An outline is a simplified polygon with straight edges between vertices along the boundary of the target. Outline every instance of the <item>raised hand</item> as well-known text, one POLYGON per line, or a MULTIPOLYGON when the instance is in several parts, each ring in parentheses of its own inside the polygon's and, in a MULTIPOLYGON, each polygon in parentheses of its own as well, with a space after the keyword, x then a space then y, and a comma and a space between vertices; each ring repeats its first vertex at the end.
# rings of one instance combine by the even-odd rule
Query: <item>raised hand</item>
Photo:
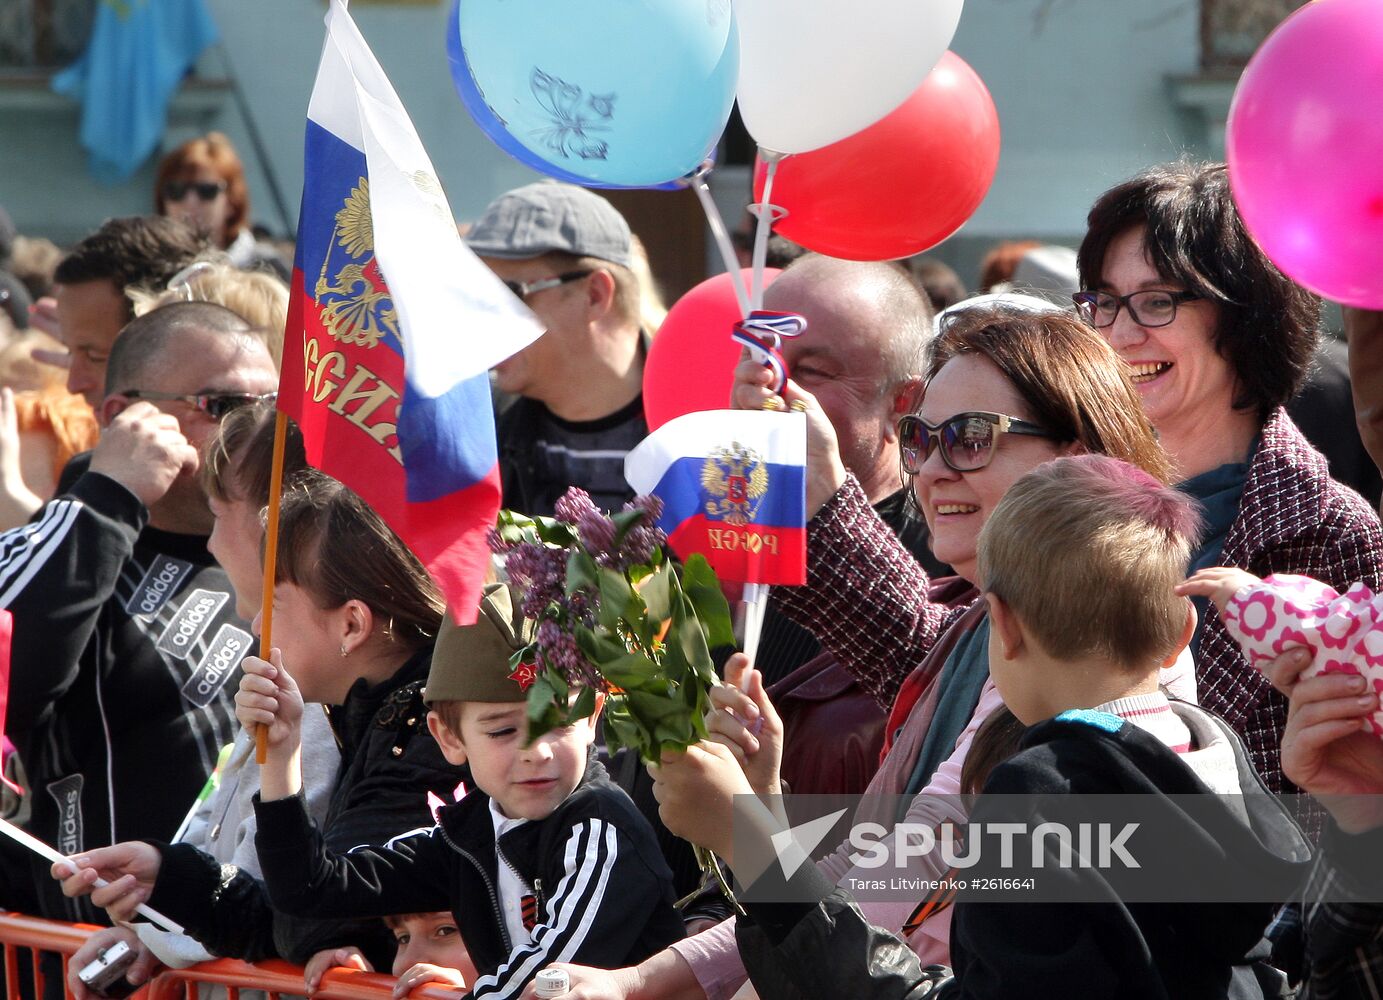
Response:
POLYGON ((104 431, 92 455, 90 471, 102 474, 120 483, 149 507, 162 498, 182 472, 195 472, 198 466, 198 452, 182 434, 177 418, 159 410, 151 403, 138 399, 114 417, 104 431))
POLYGON ((780 396, 770 388, 773 376, 769 369, 750 358, 747 349, 735 369, 731 397, 731 407, 742 409, 787 409, 795 406, 807 415, 807 456, 806 513, 809 518, 844 484, 846 475, 834 427, 814 396, 789 378, 780 396))

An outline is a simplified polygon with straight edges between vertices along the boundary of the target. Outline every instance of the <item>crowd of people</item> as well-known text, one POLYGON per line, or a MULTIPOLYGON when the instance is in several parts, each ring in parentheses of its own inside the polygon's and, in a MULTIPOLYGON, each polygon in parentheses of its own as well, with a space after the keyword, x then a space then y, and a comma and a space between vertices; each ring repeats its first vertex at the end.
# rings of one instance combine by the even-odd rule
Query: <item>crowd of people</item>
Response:
MULTIPOLYGON (((0 605, 13 615, 6 765, 26 790, 7 813, 70 859, 55 865, 0 843, 0 909, 103 926, 67 964, 66 985, 79 1000, 93 995, 77 971, 119 941, 134 952, 128 983, 218 956, 300 964, 309 996, 332 967, 393 971, 398 998, 426 981, 491 998, 532 997, 540 971, 565 971, 573 998, 1020 997, 1383 997, 1383 658, 1374 659, 1383 571, 1376 465, 1383 462, 1383 314, 1346 310, 1347 347, 1322 342, 1321 301, 1279 272, 1244 230, 1222 165, 1179 162, 1145 170, 1097 199, 1078 250, 1015 241, 991 253, 974 297, 940 261, 849 263, 773 241, 785 270, 765 292, 764 308, 804 316, 807 331, 785 344, 786 385, 747 356, 735 370, 730 406, 806 413, 807 584, 773 589, 756 657, 727 655, 706 722, 712 737, 652 765, 606 749, 599 713, 528 740, 525 676, 512 665, 536 628, 498 563, 471 625, 459 626, 419 559, 354 491, 309 465, 299 433, 288 431, 272 593, 262 565, 290 275, 276 247, 254 238, 244 173, 228 141, 214 134, 183 145, 159 166, 153 216, 110 220, 54 260, 49 279, 30 286, 0 270, 0 295, 12 302, 0 368, 0 605), (1288 889, 1269 899, 1205 901, 1170 880, 1161 899, 1126 899, 1101 870, 1069 874, 1069 898, 990 901, 943 890, 885 902, 856 892, 869 873, 850 839, 798 868, 763 864, 790 827, 784 793, 859 793, 888 804, 882 826, 933 832, 1011 818, 1011 795, 1030 795, 1029 830, 1062 795, 1120 793, 1152 801, 1182 867, 1288 889), (694 847, 716 852, 733 871, 742 902, 704 886, 694 847), (177 934, 136 918, 145 903, 183 926, 177 934), (272 650, 257 644, 266 595, 273 605, 272 650)), ((641 387, 657 294, 638 238, 605 198, 570 185, 544 181, 501 194, 465 232, 466 243, 537 316, 547 332, 492 371, 504 506, 570 520, 569 487, 609 510, 630 500, 623 457, 647 435, 641 387)), ((911 837, 887 841, 884 856, 914 877, 945 885, 953 862, 911 837)), ((43 968, 50 992, 65 978, 56 960, 43 968)), ((0 224, 0 269, 16 241, 0 224)))

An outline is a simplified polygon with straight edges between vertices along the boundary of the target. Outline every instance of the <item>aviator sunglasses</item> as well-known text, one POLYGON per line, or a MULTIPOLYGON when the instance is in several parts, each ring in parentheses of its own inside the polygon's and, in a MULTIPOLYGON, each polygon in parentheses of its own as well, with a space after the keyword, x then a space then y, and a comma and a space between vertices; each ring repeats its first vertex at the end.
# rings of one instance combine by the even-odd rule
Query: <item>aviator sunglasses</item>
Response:
POLYGON ((980 411, 958 413, 937 425, 929 424, 911 413, 900 418, 897 425, 902 469, 906 476, 916 475, 935 447, 939 448, 945 466, 956 472, 976 471, 987 466, 992 459, 997 439, 1001 434, 1013 434, 1053 439, 1057 436, 1039 425, 999 413, 980 411))

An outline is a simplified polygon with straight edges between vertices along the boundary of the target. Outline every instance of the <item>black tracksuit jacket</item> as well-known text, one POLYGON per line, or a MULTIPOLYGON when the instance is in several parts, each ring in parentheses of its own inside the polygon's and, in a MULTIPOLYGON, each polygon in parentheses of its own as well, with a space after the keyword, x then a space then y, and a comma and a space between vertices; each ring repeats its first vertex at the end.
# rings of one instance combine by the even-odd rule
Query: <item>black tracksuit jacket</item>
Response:
POLYGON ((452 910, 480 978, 472 987, 473 997, 502 1000, 518 997, 529 980, 554 960, 608 968, 631 966, 684 936, 682 921, 672 906, 671 875, 648 825, 626 794, 612 783, 592 753, 579 786, 548 818, 524 823, 504 833, 497 846, 488 796, 477 790, 439 812, 437 824, 391 841, 388 847, 361 847, 343 854, 327 850, 298 797, 257 804, 257 845, 265 879, 276 908, 304 916, 330 914, 365 916, 452 910), (528 945, 516 946, 509 939, 499 897, 497 871, 499 864, 507 864, 536 898, 536 922, 528 945))

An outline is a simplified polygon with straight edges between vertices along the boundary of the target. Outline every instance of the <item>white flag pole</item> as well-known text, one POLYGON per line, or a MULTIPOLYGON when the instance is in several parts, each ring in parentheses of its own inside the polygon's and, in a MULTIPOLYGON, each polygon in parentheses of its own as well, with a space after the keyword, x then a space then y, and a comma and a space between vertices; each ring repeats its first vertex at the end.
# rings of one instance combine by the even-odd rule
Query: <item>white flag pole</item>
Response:
MULTIPOLYGON (((64 863, 72 865, 72 861, 50 846, 4 819, 0 819, 0 833, 6 836, 52 863, 64 863)), ((137 912, 149 919, 153 923, 175 934, 185 934, 184 928, 159 912, 141 903, 137 908, 137 912)), ((109 884, 106 880, 98 878, 93 887, 102 888, 109 884)))

